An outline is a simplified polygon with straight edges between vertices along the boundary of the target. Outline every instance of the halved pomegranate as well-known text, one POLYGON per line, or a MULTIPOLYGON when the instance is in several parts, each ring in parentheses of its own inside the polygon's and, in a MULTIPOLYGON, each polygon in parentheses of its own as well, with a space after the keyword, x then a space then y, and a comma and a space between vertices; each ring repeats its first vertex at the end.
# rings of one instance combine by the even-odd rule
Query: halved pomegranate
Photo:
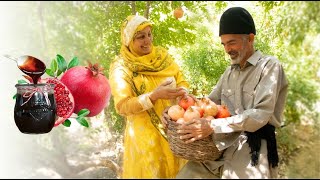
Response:
POLYGON ((57 111, 57 118, 55 122, 54 126, 57 126, 62 123, 67 119, 73 114, 75 105, 74 104, 74 100, 73 96, 70 91, 59 79, 55 78, 47 78, 42 80, 45 81, 43 82, 50 84, 55 84, 54 91, 54 96, 56 101, 57 111))

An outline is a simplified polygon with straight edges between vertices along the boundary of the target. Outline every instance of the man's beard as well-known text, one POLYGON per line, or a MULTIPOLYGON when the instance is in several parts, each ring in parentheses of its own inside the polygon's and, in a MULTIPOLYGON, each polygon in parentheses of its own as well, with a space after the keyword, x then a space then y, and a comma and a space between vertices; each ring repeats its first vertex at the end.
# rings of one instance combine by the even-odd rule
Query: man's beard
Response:
POLYGON ((231 64, 240 64, 243 59, 244 59, 246 52, 243 48, 242 50, 236 51, 232 51, 228 53, 231 59, 231 64), (232 58, 232 55, 237 55, 236 57, 232 58))
POLYGON ((241 58, 240 60, 240 56, 236 57, 238 58, 232 59, 231 58, 231 63, 234 64, 240 64, 241 58))

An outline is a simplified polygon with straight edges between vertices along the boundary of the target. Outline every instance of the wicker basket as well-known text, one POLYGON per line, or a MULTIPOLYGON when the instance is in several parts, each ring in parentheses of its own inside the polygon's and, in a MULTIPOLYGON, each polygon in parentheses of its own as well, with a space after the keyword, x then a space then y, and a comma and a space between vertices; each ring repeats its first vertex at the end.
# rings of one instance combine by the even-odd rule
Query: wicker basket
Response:
POLYGON ((167 115, 163 116, 167 121, 168 125, 167 134, 169 144, 172 151, 174 155, 181 158, 189 160, 198 161, 215 160, 220 157, 221 153, 223 152, 218 150, 214 143, 211 135, 203 139, 197 140, 191 143, 186 143, 178 137, 182 135, 177 133, 177 128, 176 128, 179 124, 169 118, 166 111, 162 113, 167 115))

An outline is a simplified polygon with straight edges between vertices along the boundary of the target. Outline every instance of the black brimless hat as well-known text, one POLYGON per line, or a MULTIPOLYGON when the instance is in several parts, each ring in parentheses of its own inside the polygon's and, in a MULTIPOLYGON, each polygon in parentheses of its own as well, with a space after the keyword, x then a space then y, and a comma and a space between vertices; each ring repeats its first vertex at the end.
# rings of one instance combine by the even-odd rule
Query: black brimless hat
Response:
POLYGON ((234 8, 230 8, 223 13, 220 19, 219 36, 223 35, 224 34, 249 34, 251 33, 256 34, 256 31, 254 22, 252 17, 249 12, 245 9, 241 7, 232 7, 234 8))

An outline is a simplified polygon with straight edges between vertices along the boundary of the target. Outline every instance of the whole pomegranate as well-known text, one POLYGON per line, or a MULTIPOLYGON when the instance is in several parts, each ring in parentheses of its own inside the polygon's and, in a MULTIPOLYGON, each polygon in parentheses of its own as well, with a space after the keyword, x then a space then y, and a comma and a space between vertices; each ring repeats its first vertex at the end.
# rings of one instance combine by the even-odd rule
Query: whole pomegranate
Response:
POLYGON ((216 104, 212 101, 211 100, 211 99, 207 97, 203 97, 199 99, 198 98, 195 104, 198 108, 199 106, 198 111, 200 112, 201 116, 202 117, 213 116, 213 117, 217 114, 218 110, 218 108, 216 104))
POLYGON ((180 7, 179 7, 175 9, 173 13, 174 17, 177 19, 181 18, 183 16, 184 12, 182 8, 180 7))
POLYGON ((110 85, 108 79, 104 76, 102 72, 102 68, 97 64, 92 65, 90 62, 88 67, 80 66, 76 66, 69 69, 63 74, 61 78, 61 82, 66 85, 72 94, 73 95, 75 104, 74 113, 78 113, 82 109, 87 109, 91 112, 86 116, 90 117, 94 116, 98 114, 108 105, 110 98, 111 94, 110 85))
POLYGON ((196 107, 194 106, 190 106, 185 112, 183 117, 186 122, 190 121, 191 120, 196 118, 200 118, 200 114, 196 107))
POLYGON ((199 112, 201 118, 202 117, 204 116, 204 109, 198 106, 197 102, 194 106, 197 111, 199 112))
POLYGON ((212 100, 207 97, 203 97, 199 99, 197 99, 197 103, 200 108, 203 104, 206 104, 212 100))
POLYGON ((185 112, 185 110, 181 107, 178 105, 175 105, 171 106, 168 110, 168 114, 173 121, 177 121, 178 119, 183 117, 185 112))
POLYGON ((180 106, 185 110, 186 110, 191 106, 195 105, 195 101, 191 96, 187 95, 187 96, 180 99, 178 103, 179 107, 180 106))
POLYGON ((223 118, 230 117, 231 115, 226 105, 217 105, 218 107, 218 112, 215 117, 216 119, 219 118, 223 118))
POLYGON ((209 100, 205 102, 204 102, 201 107, 204 111, 204 115, 203 115, 204 117, 209 116, 213 116, 213 117, 217 115, 218 111, 218 107, 213 101, 209 100))

